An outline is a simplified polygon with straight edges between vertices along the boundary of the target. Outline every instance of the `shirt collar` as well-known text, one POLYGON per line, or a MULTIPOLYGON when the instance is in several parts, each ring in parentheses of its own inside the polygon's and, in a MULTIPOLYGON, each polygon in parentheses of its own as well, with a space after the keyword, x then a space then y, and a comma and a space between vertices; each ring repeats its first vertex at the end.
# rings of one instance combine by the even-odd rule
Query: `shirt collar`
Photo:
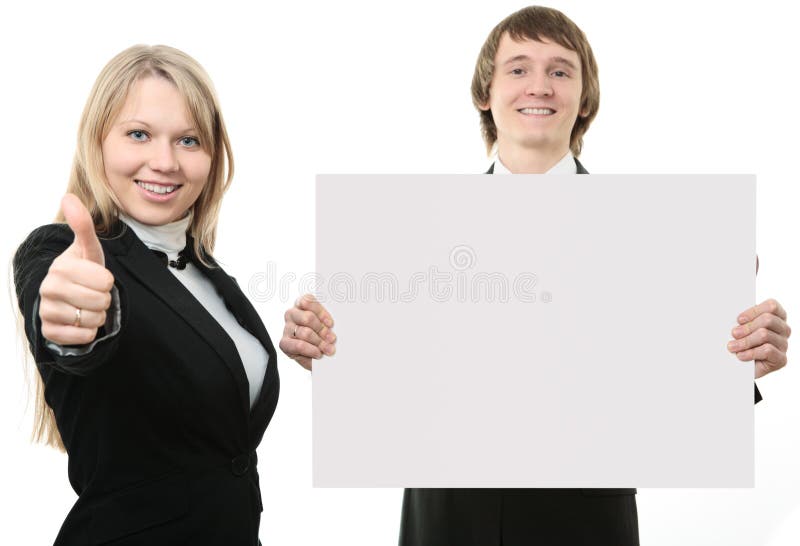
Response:
MULTIPOLYGON (((577 166, 571 152, 567 152, 565 156, 544 174, 577 174, 577 166)), ((498 156, 495 156, 493 174, 512 174, 506 166, 502 162, 498 156)))

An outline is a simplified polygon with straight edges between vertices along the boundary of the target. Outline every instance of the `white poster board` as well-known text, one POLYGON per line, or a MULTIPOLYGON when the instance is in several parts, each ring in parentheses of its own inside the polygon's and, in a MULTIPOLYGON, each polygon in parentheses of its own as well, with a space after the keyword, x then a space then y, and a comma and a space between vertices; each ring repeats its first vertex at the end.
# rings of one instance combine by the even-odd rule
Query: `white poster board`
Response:
POLYGON ((337 355, 315 363, 313 374, 313 479, 315 486, 448 487, 749 487, 753 485, 753 369, 725 349, 739 313, 755 302, 755 176, 743 175, 585 175, 581 176, 387 175, 322 175, 317 177, 317 294, 336 319, 337 355))

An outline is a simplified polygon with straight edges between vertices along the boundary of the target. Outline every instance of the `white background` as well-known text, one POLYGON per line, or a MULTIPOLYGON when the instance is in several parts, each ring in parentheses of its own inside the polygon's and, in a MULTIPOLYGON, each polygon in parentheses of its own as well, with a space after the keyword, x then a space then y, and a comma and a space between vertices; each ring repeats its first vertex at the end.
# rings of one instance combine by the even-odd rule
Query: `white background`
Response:
MULTIPOLYGON (((223 208, 217 253, 227 270, 241 280, 263 272, 272 261, 280 274, 313 270, 313 190, 315 173, 354 172, 481 172, 487 165, 469 90, 474 61, 482 42, 495 23, 524 4, 520 2, 299 2, 249 7, 246 3, 141 2, 19 3, 0 12, 3 129, 0 136, 5 195, 0 204, 3 261, 31 229, 52 219, 66 184, 80 112, 95 76, 114 54, 133 43, 166 43, 187 51, 204 65, 217 85, 237 159, 236 179, 223 208)), ((782 1, 770 0, 759 4, 730 2, 561 2, 554 4, 586 31, 599 62, 602 93, 600 113, 588 134, 582 160, 591 173, 756 173, 758 177, 758 298, 777 297, 791 313, 800 307, 795 239, 800 230, 797 210, 796 129, 800 124, 797 102, 795 18, 782 1)), ((641 490, 638 497, 642 543, 648 545, 713 545, 796 544, 800 534, 798 404, 799 375, 795 364, 759 382, 766 400, 756 408, 756 490, 641 490)), ((401 499, 400 490, 315 490, 310 487, 310 376, 292 362, 281 360, 282 400, 258 452, 264 503, 261 537, 265 544, 339 544, 371 546, 396 543, 401 499)), ((0 544, 45 544, 51 542, 75 498, 66 478, 66 457, 29 444, 21 359, 10 301, 0 317, 6 380, 0 393, 2 409, 4 516, 0 529, 0 544)), ((255 303, 277 344, 288 299, 255 303)), ((681 324, 676 324, 653 350, 681 352, 681 324)), ((705 302, 698 301, 685 312, 702 314, 705 302)), ((625 327, 620 325, 620 350, 624 350, 625 327)))

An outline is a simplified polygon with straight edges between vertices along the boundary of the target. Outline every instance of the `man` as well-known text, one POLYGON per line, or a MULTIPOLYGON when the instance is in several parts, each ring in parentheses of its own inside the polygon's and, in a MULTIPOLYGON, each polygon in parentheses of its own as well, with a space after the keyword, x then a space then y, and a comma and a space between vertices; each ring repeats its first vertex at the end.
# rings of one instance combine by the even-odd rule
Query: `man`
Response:
MULTIPOLYGON (((556 10, 540 7, 528 7, 509 16, 493 29, 482 48, 477 61, 472 83, 472 101, 480 113, 483 136, 489 152, 496 147, 497 157, 487 173, 538 173, 583 174, 587 172, 577 158, 581 151, 583 137, 599 109, 599 89, 597 64, 585 35, 571 20, 556 10)), ((590 545, 631 546, 639 544, 635 489, 407 489, 404 496, 400 546, 455 546, 590 545)), ((784 366, 788 332, 784 312, 773 299, 749 311, 745 329, 749 335, 754 323, 768 330, 766 348, 756 337, 747 339, 741 347, 730 347, 743 360, 754 359, 751 352, 755 346, 764 372, 784 366)))
MULTIPOLYGON (((582 148, 582 138, 599 109, 599 88, 596 62, 584 33, 570 20, 557 10, 530 6, 511 15, 494 27, 479 53, 472 84, 473 103, 479 111, 484 139, 489 151, 496 147, 497 157, 487 174, 516 173, 587 173, 577 158, 582 148)), ((400 536, 400 546, 439 546, 596 545, 631 546, 639 544, 635 489, 410 489, 405 491, 400 536)), ((743 360, 757 360, 757 377, 785 365, 788 330, 783 309, 772 299, 743 313, 729 349, 743 360)), ((285 315, 286 324, 280 347, 288 355, 310 370, 311 360, 336 351, 332 316, 310 296, 304 296, 285 315)))
MULTIPOLYGON (((562 13, 548 8, 529 7, 512 14, 494 28, 481 49, 472 81, 472 100, 480 113, 483 136, 489 152, 496 146, 497 157, 487 173, 550 173, 573 174, 587 172, 577 159, 582 147, 582 138, 597 113, 599 105, 598 70, 592 51, 582 31, 562 13)), ((401 546, 424 545, 478 545, 583 544, 635 545, 639 543, 635 490, 525 489, 440 490, 410 489, 405 491, 400 542, 401 546)))
POLYGON ((596 116, 599 106, 598 68, 590 46, 581 30, 570 20, 558 11, 540 7, 529 7, 514 13, 495 27, 482 47, 476 65, 472 83, 472 101, 480 113, 483 136, 489 153, 496 144, 500 161, 495 163, 496 172, 546 173, 563 159, 567 172, 576 173, 571 163, 579 164, 570 157, 580 155, 583 136, 596 116))

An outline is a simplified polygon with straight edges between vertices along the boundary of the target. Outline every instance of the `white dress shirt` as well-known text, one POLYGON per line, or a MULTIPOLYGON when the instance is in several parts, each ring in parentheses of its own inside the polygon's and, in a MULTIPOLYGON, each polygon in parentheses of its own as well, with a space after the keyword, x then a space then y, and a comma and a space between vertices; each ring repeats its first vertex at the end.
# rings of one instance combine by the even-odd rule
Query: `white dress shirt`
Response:
MULTIPOLYGON (((577 166, 575 162, 574 157, 570 152, 568 152, 563 158, 544 174, 577 174, 577 166)), ((512 174, 506 166, 502 162, 498 156, 495 156, 493 174, 512 174)))

